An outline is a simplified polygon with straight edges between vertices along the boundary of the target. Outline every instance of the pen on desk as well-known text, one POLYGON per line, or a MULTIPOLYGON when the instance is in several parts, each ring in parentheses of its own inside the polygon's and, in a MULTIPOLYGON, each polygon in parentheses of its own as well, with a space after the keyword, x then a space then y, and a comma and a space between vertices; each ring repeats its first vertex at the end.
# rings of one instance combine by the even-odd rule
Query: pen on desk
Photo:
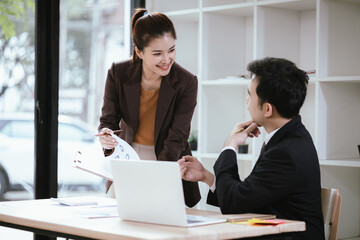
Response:
MULTIPOLYGON (((105 135, 109 135, 111 134, 101 132, 94 135, 95 136, 101 136, 105 135)), ((113 133, 118 133, 124 131, 122 130, 114 130, 113 133)))

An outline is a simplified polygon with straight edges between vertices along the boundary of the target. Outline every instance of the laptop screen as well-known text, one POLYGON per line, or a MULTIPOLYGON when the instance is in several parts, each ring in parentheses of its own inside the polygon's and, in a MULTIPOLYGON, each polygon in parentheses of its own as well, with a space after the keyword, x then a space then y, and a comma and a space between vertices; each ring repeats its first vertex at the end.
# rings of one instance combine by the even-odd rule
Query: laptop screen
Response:
POLYGON ((177 162, 163 161, 137 160, 119 160, 115 159, 111 161, 114 181, 115 196, 117 200, 120 219, 171 225, 186 226, 186 215, 184 198, 181 177, 180 168, 177 162))

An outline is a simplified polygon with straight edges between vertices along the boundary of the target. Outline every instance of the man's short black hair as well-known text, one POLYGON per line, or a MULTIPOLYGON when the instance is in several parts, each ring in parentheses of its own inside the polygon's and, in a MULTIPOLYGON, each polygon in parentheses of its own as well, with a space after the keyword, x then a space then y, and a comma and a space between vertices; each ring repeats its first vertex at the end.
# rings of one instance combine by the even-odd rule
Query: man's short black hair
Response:
POLYGON ((288 60, 280 58, 272 58, 268 57, 263 59, 253 61, 247 65, 247 70, 256 76, 258 83, 256 90, 259 99, 260 107, 263 103, 267 102, 273 105, 282 117, 290 119, 298 115, 301 108, 305 100, 309 78, 307 74, 302 70, 298 69, 294 63, 288 60))

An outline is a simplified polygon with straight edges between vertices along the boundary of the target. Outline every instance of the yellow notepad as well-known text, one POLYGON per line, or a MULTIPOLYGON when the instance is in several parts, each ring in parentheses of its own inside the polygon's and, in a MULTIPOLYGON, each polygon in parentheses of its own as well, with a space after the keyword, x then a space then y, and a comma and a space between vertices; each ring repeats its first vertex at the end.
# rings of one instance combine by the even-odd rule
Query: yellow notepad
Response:
POLYGON ((269 214, 262 214, 250 213, 246 213, 244 214, 240 214, 224 215, 224 217, 226 217, 228 222, 234 222, 247 221, 247 220, 255 218, 260 219, 275 219, 276 217, 275 215, 269 214))

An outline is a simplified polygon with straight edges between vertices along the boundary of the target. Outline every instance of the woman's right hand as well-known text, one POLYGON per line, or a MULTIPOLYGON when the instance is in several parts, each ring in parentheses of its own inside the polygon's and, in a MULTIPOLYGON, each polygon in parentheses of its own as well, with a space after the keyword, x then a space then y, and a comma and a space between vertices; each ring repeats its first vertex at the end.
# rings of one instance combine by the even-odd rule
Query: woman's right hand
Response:
POLYGON ((104 149, 112 149, 116 147, 117 143, 117 141, 110 135, 115 132, 108 128, 102 128, 99 133, 95 135, 99 137, 99 140, 101 144, 104 149))

